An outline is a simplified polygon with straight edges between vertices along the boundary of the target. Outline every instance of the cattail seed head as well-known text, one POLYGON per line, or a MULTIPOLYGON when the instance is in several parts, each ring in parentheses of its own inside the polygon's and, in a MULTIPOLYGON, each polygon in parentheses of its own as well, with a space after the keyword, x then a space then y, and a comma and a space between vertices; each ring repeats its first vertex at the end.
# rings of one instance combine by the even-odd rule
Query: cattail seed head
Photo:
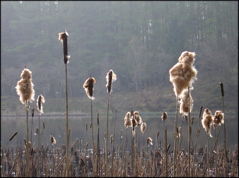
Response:
POLYGON ((43 107, 42 103, 45 103, 45 101, 44 97, 40 94, 39 96, 38 94, 37 103, 37 108, 40 114, 43 113, 43 107))
POLYGON ((132 123, 131 114, 130 112, 127 112, 124 118, 124 124, 125 128, 132 127, 132 123))
POLYGON ((9 141, 10 141, 19 133, 17 131, 10 137, 9 141))
POLYGON ((150 145, 153 145, 153 141, 151 137, 148 137, 147 140, 147 147, 150 143, 150 145))
POLYGON ((112 82, 116 81, 117 79, 116 74, 112 71, 114 70, 110 69, 106 76, 106 80, 107 82, 106 86, 107 90, 107 93, 111 93, 113 91, 112 88, 112 82))
POLYGON ((190 111, 191 113, 193 106, 193 100, 190 93, 187 89, 185 89, 180 96, 180 113, 182 113, 187 116, 190 111))
POLYGON ((20 75, 22 79, 17 82, 16 91, 20 98, 19 99, 22 103, 26 105, 28 103, 26 102, 30 102, 34 101, 34 98, 35 92, 33 88, 34 84, 32 82, 32 73, 29 69, 25 68, 20 75))
POLYGON ((210 110, 207 108, 204 110, 203 117, 203 119, 201 121, 202 125, 205 130, 209 135, 210 137, 214 137, 211 135, 211 126, 213 122, 213 118, 214 119, 212 115, 210 110))
POLYGON ((54 136, 51 136, 51 143, 52 145, 56 144, 56 140, 54 136))
POLYGON ((163 112, 161 117, 164 122, 166 120, 168 116, 167 112, 163 112))
POLYGON ((140 129, 142 133, 144 133, 146 129, 146 125, 147 126, 145 122, 143 121, 141 125, 140 124, 140 129))
POLYGON ((111 133, 110 138, 110 143, 113 143, 114 139, 113 141, 113 135, 111 133))
POLYGON ((173 84, 174 90, 176 96, 180 96, 183 90, 188 88, 189 86, 191 90, 193 89, 192 84, 197 78, 197 71, 193 64, 195 60, 195 58, 194 58, 196 54, 194 52, 190 52, 186 51, 182 53, 178 60, 179 62, 172 67, 169 71, 170 78, 170 82, 173 84))
POLYGON ((221 112, 223 111, 218 110, 216 111, 215 111, 213 123, 214 128, 215 128, 219 125, 220 126, 222 124, 224 124, 224 113, 221 112))
POLYGON ((70 62, 69 61, 70 56, 68 54, 68 36, 69 36, 66 30, 64 31, 66 32, 63 32, 59 33, 59 35, 58 39, 63 43, 63 50, 64 62, 65 64, 70 62))
POLYGON ((91 77, 87 79, 83 85, 83 89, 84 88, 87 95, 91 100, 95 99, 93 96, 93 92, 94 88, 93 87, 94 83, 96 83, 96 82, 95 78, 91 77))
POLYGON ((220 82, 221 94, 223 98, 224 96, 224 91, 223 84, 224 83, 220 82))
POLYGON ((138 126, 142 123, 142 120, 141 116, 140 116, 138 111, 134 111, 133 116, 136 121, 138 126))

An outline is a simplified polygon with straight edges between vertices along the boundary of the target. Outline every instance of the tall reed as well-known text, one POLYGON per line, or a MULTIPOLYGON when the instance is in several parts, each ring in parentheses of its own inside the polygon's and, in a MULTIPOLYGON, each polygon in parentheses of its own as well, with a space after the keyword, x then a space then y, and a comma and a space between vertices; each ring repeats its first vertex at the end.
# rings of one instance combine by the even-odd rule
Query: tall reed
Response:
POLYGON ((165 165, 166 177, 168 177, 168 153, 167 144, 168 146, 167 137, 167 127, 165 126, 165 122, 168 116, 167 112, 163 112, 161 117, 163 121, 164 125, 165 137, 165 165))
MULTIPOLYGON (((197 55, 193 52, 183 51, 185 52, 182 52, 178 60, 178 63, 173 66, 169 71, 170 78, 170 82, 173 84, 174 90, 176 97, 176 118, 175 125, 174 144, 174 175, 175 177, 176 159, 177 150, 176 143, 176 135, 177 127, 178 109, 177 107, 178 97, 180 98, 181 95, 183 95, 183 92, 188 89, 188 95, 190 90, 194 89, 193 88, 192 84, 197 78, 197 71, 195 67, 193 66, 195 59, 195 55, 197 55)), ((190 132, 190 125, 189 123, 188 129, 190 132)), ((190 147, 190 139, 189 141, 189 149, 190 147)), ((190 164, 189 166, 189 171, 190 169, 190 164)), ((190 109, 190 105, 189 103, 189 107, 190 109)))
POLYGON ((26 176, 30 177, 30 157, 29 153, 30 149, 29 138, 28 117, 28 111, 30 107, 28 103, 34 101, 35 92, 33 88, 34 84, 32 82, 32 73, 29 69, 25 68, 20 75, 21 78, 22 79, 17 82, 16 91, 19 96, 19 100, 25 105, 26 113, 26 123, 27 127, 26 140, 26 176))
POLYGON ((69 63, 69 60, 70 56, 68 54, 68 34, 66 30, 63 32, 59 33, 59 37, 58 39, 62 42, 63 46, 63 59, 65 66, 65 79, 66 85, 65 89, 66 101, 66 176, 69 177, 69 145, 69 140, 70 134, 69 136, 68 121, 68 88, 67 71, 67 63, 69 63))
POLYGON ((95 78, 94 78, 90 76, 91 77, 87 79, 83 85, 83 89, 84 88, 87 95, 91 102, 91 120, 92 136, 92 141, 93 157, 93 177, 95 173, 95 165, 94 167, 95 163, 94 159, 95 157, 95 150, 94 135, 94 131, 93 126, 94 128, 93 117, 93 107, 92 100, 94 99, 93 94, 94 89, 93 87, 96 82, 95 78))
MULTIPOLYGON (((38 116, 39 120, 38 118, 38 159, 37 157, 38 161, 38 165, 39 165, 40 159, 41 158, 40 153, 40 149, 41 141, 40 143, 41 137, 41 131, 40 127, 41 129, 40 124, 40 117, 43 112, 43 103, 45 103, 45 99, 42 94, 38 95, 37 101, 36 103, 38 112, 39 110, 38 116)), ((38 169, 38 175, 40 175, 40 169, 38 169)))
POLYGON ((115 74, 112 69, 110 69, 106 76, 106 82, 107 82, 106 86, 108 95, 107 110, 107 114, 106 129, 106 143, 105 148, 106 146, 105 150, 106 154, 105 153, 106 158, 105 156, 106 164, 106 172, 105 176, 108 177, 108 131, 109 133, 108 129, 108 125, 109 111, 110 99, 110 95, 112 91, 112 82, 113 82, 117 79, 115 74))

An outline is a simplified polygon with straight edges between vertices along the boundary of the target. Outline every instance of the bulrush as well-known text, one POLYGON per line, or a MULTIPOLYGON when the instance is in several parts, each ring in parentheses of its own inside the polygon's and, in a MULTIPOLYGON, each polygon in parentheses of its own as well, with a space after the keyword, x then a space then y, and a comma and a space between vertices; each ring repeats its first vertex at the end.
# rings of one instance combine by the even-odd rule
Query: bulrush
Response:
POLYGON ((52 137, 51 135, 51 143, 52 145, 56 144, 56 140, 53 135, 52 137))
POLYGON ((63 51, 64 61, 65 65, 67 63, 69 63, 70 54, 69 56, 68 53, 68 45, 67 40, 69 35, 68 34, 66 30, 63 32, 59 33, 59 38, 58 38, 63 44, 63 51))
POLYGON ((147 126, 145 122, 146 121, 143 121, 140 126, 140 129, 142 133, 144 133, 146 129, 146 125, 147 126))
POLYGON ((180 113, 182 113, 187 116, 188 116, 188 113, 192 111, 193 105, 193 100, 190 93, 188 93, 188 90, 183 90, 182 94, 180 96, 180 113))
POLYGON ((131 116, 132 120, 132 135, 135 135, 135 126, 136 128, 138 124, 135 118, 133 117, 135 116, 131 116))
POLYGON ((184 51, 181 55, 178 60, 178 63, 173 66, 169 71, 170 76, 170 80, 172 83, 174 87, 174 91, 176 96, 180 96, 183 90, 188 88, 189 86, 192 90, 193 89, 192 84, 197 78, 197 71, 195 67, 193 66, 195 59, 196 58, 194 58, 196 54, 193 52, 184 51))
POLYGON ((17 82, 16 91, 19 96, 20 96, 19 100, 23 103, 21 104, 25 104, 25 106, 27 106, 27 102, 31 102, 34 101, 35 92, 33 88, 34 84, 32 82, 32 73, 29 69, 25 68, 22 72, 20 76, 22 79, 17 82))
POLYGON ((132 127, 132 123, 131 114, 130 112, 127 112, 124 118, 124 125, 126 128, 131 127, 132 127))
POLYGON ((213 123, 214 128, 215 128, 219 125, 220 126, 222 124, 224 124, 224 113, 221 112, 223 111, 218 110, 216 111, 215 111, 213 123))
POLYGON ((39 94, 41 95, 38 95, 37 101, 36 105, 37 103, 37 108, 40 114, 43 113, 43 107, 42 103, 45 103, 45 99, 44 99, 43 95, 39 94))
POLYGON ((83 85, 83 89, 84 88, 87 95, 91 100, 95 99, 93 96, 93 92, 94 88, 93 87, 94 83, 96 83, 96 82, 95 78, 91 77, 87 79, 83 85))
POLYGON ((166 120, 168 116, 167 112, 163 112, 161 117, 164 122, 166 120))
POLYGON ((114 70, 110 69, 106 76, 107 85, 106 83, 107 91, 107 93, 111 93, 112 91, 112 82, 116 81, 117 79, 116 74, 112 71, 114 70))
POLYGON ((151 137, 148 137, 147 140, 147 147, 150 143, 150 145, 153 145, 153 141, 151 137))
POLYGON ((211 135, 211 125, 213 124, 213 120, 214 120, 210 110, 207 108, 204 110, 203 117, 202 121, 201 119, 202 125, 205 130, 209 135, 210 137, 214 137, 211 135))
POLYGON ((134 111, 133 115, 135 120, 136 120, 137 124, 138 127, 142 122, 142 120, 141 116, 140 116, 138 111, 134 111))

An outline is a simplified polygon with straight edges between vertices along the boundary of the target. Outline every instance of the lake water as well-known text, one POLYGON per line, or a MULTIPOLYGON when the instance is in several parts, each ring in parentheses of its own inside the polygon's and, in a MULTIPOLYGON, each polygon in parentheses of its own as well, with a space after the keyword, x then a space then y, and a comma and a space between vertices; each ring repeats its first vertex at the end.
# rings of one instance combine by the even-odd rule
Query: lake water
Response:
MULTIPOLYGON (((15 146, 24 145, 23 139, 26 138, 26 117, 22 116, 9 117, 3 116, 1 118, 1 146, 7 145, 8 146, 15 146), (11 142, 7 143, 9 139, 17 130, 18 133, 11 142)), ((164 124, 161 118, 161 113, 142 113, 141 115, 142 119, 147 123, 146 131, 142 134, 139 127, 136 128, 136 133, 135 137, 140 148, 145 147, 147 138, 150 137, 153 139, 153 148, 160 146, 160 142, 164 147, 164 124), (158 140, 156 138, 159 131, 158 140)), ((54 136, 57 142, 56 146, 60 146, 65 143, 66 119, 64 115, 55 117, 44 116, 44 114, 40 117, 41 139, 41 143, 50 146, 51 144, 50 139, 50 135, 54 136), (45 127, 43 129, 43 122, 45 127)), ((91 117, 83 116, 69 116, 70 143, 74 142, 78 138, 84 145, 87 141, 89 144, 88 148, 91 148, 92 139, 92 131, 90 127, 91 117)), ((127 145, 130 145, 132 128, 124 128, 124 117, 125 113, 116 113, 116 120, 114 114, 110 115, 109 120, 109 136, 114 133, 114 140, 115 148, 121 144, 125 144, 127 139, 127 145)), ((227 140, 226 138, 227 148, 238 145, 238 120, 237 115, 232 115, 229 117, 225 117, 226 130, 227 140)), ((195 117, 192 127, 192 137, 191 135, 192 144, 195 144, 197 129, 199 123, 200 133, 197 143, 198 147, 205 146, 207 135, 201 124, 201 118, 199 121, 198 114, 192 114, 191 117, 195 117)), ((29 138, 33 145, 37 146, 37 139, 36 128, 38 125, 39 118, 37 115, 33 119, 29 114, 29 138)), ((171 146, 170 150, 172 150, 174 142, 173 138, 175 119, 175 114, 171 113, 165 122, 167 129, 168 142, 171 146)), ((181 127, 182 132, 181 136, 182 140, 182 147, 187 150, 188 140, 188 126, 186 121, 182 119, 182 115, 178 115, 178 126, 181 127)), ((103 149, 105 143, 104 136, 106 132, 106 116, 99 114, 99 137, 100 145, 103 149)), ((216 130, 212 127, 211 132, 214 138, 209 138, 209 146, 211 147, 214 145, 216 137, 215 132, 219 133, 220 127, 219 125, 216 130)), ((94 138, 96 144, 98 133, 97 116, 95 114, 93 118, 94 138)), ((224 125, 223 124, 219 136, 218 145, 223 147, 224 135, 224 125)))

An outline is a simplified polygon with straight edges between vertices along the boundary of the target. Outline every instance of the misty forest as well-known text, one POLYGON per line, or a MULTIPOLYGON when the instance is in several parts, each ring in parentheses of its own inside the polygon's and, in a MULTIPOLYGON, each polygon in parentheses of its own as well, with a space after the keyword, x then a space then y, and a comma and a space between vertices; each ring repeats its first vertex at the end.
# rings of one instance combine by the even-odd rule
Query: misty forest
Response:
POLYGON ((238 176, 238 152, 233 146, 238 144, 238 123, 236 115, 238 115, 238 1, 1 1, 1 136, 1 176, 61 177, 68 176, 113 176, 117 177, 128 176, 167 176, 191 176, 238 176), (176 64, 191 71, 189 81, 180 92, 176 76, 182 75, 173 71, 176 64), (19 89, 24 82, 29 82, 34 89, 34 98, 24 100, 19 89), (182 112, 183 98, 190 108, 182 112), (197 152, 200 146, 204 149, 201 155, 197 152), (72 119, 73 115, 86 118, 72 119), (45 124, 53 129, 45 130, 45 124), (48 117, 56 116, 51 121, 48 117), (30 81, 23 79, 29 76, 30 81), (191 157, 187 155, 190 149, 191 157), (80 123, 79 127, 72 128, 80 123), (35 120, 33 119, 35 107, 35 120), (57 116, 62 117, 56 121, 57 116), (49 143, 44 140, 49 138, 49 143))

